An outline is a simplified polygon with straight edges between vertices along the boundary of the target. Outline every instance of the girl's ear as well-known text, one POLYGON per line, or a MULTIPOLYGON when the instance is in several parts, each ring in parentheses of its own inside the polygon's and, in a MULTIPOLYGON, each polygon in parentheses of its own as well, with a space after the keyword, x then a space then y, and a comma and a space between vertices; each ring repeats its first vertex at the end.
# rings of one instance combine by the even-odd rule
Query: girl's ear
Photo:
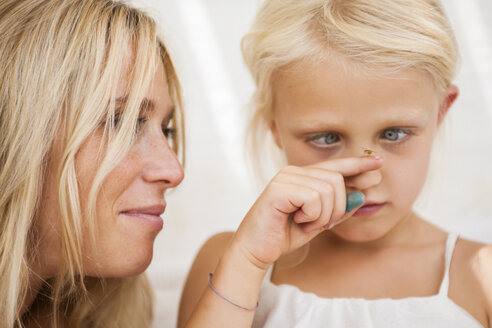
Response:
POLYGON ((440 125, 449 110, 454 103, 457 98, 459 94, 459 90, 457 86, 453 84, 450 84, 446 89, 443 95, 443 97, 441 101, 438 116, 438 125, 440 125))
POLYGON ((270 123, 270 130, 274 139, 274 140, 276 144, 279 148, 280 149, 282 149, 282 146, 279 134, 278 129, 274 120, 273 119, 270 123))

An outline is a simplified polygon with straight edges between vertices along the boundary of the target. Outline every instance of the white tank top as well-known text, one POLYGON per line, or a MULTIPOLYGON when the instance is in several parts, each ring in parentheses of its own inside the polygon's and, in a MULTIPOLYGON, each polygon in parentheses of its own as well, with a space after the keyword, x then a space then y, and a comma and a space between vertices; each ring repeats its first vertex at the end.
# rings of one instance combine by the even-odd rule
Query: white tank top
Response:
POLYGON ((400 299, 382 299, 368 300, 360 298, 323 298, 311 293, 304 292, 291 285, 275 285, 270 281, 271 269, 262 286, 259 301, 259 308, 256 312, 252 328, 304 327, 314 328, 321 327, 325 328, 362 327, 394 327, 437 328, 464 327, 468 328, 483 327, 476 319, 465 310, 456 304, 448 297, 449 277, 449 269, 457 235, 451 234, 447 237, 445 256, 445 272, 438 295, 426 297, 412 297, 400 299))

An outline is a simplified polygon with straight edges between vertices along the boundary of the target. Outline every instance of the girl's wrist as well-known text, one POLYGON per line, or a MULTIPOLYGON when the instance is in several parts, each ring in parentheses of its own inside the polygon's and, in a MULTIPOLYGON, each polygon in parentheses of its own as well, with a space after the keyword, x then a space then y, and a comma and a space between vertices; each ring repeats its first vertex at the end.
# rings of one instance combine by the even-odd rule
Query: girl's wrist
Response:
POLYGON ((245 307, 253 308, 257 304, 260 288, 263 280, 268 270, 268 266, 259 266, 251 260, 247 254, 233 241, 228 248, 219 262, 213 276, 213 285, 221 295, 237 304, 241 304, 245 307))
POLYGON ((235 236, 230 243, 223 257, 239 266, 244 270, 248 272, 254 276, 261 276, 261 279, 263 279, 271 265, 271 263, 266 263, 262 261, 253 255, 244 244, 239 240, 235 236))
POLYGON ((244 282, 255 283, 260 285, 268 270, 269 266, 270 265, 259 262, 251 255, 238 243, 233 239, 221 259, 216 269, 216 274, 219 274, 227 272, 235 275, 243 279, 244 282))

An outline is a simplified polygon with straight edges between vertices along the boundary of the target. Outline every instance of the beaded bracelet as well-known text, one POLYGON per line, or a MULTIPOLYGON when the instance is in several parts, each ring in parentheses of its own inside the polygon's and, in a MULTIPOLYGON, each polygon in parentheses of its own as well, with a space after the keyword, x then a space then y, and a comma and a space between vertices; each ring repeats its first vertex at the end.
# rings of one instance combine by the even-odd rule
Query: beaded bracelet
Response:
POLYGON ((229 299, 224 296, 219 292, 216 290, 211 281, 212 276, 213 278, 213 273, 209 273, 208 283, 210 287, 215 293, 217 295, 221 298, 233 305, 239 308, 250 311, 254 311, 258 309, 259 303, 257 302, 256 306, 252 308, 245 307, 238 304, 229 299))

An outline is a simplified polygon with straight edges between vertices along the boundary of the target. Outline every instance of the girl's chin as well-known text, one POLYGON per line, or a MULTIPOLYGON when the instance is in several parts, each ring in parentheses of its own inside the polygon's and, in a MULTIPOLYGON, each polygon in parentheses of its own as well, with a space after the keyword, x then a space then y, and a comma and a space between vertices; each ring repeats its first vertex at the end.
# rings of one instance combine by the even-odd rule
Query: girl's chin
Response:
MULTIPOLYGON (((331 232, 341 239, 342 239, 348 242, 357 243, 373 242, 382 238, 391 230, 391 227, 387 227, 387 229, 381 229, 381 226, 377 226, 370 227, 366 226, 362 226, 348 222, 352 219, 349 219, 349 220, 340 224, 331 229, 331 232)), ((354 220, 359 220, 362 218, 351 218, 354 220)))

